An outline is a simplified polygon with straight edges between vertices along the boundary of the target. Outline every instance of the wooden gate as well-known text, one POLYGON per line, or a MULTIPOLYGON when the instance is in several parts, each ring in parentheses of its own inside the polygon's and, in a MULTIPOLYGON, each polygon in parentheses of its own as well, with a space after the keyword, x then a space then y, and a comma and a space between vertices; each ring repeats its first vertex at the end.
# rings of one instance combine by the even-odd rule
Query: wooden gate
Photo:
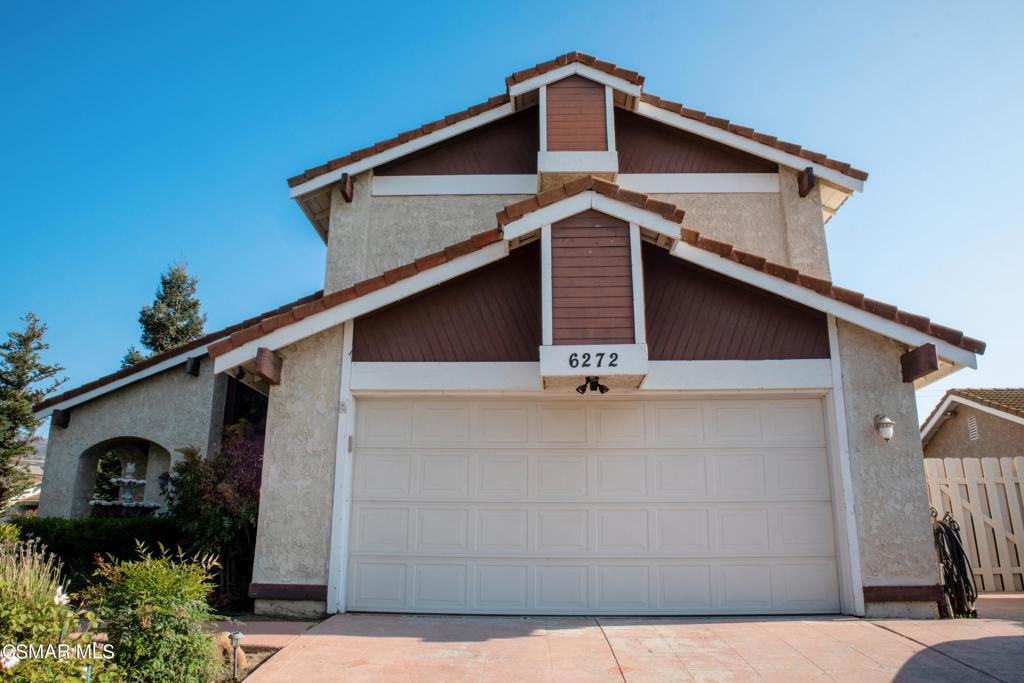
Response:
POLYGON ((978 590, 987 592, 1024 591, 1024 569, 1022 563, 1024 550, 1024 457, 1002 458, 928 458, 924 459, 930 502, 942 518, 949 511, 959 524, 964 545, 970 559, 978 590))

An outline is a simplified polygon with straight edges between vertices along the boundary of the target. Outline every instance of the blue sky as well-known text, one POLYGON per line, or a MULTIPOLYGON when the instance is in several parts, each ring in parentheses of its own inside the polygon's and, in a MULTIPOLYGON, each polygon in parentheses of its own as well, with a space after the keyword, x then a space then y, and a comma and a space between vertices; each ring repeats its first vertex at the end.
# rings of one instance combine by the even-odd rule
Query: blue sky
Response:
POLYGON ((99 3, 11 1, 0 4, 0 330, 13 329, 24 311, 36 311, 49 326, 50 359, 64 364, 73 386, 116 369, 127 346, 138 341, 137 310, 151 299, 160 273, 172 260, 187 259, 213 330, 320 288, 326 249, 287 193, 286 176, 502 92, 504 75, 567 51, 579 49, 644 73, 648 91, 848 161, 871 173, 865 193, 851 199, 827 228, 834 280, 990 342, 979 371, 964 371, 921 392, 918 404, 927 411, 947 386, 1024 386, 1020 361, 1022 220, 1014 203, 1024 150, 1024 52, 1019 48, 1024 2, 805 3, 461 2, 437 3, 99 3))

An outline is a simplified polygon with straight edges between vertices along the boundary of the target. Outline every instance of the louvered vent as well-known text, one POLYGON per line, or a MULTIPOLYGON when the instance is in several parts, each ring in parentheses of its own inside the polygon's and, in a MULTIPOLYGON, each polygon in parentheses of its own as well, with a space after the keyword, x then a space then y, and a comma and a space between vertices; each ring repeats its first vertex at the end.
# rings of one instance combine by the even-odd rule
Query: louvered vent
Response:
POLYGON ((972 441, 978 440, 979 436, 978 428, 977 423, 975 417, 971 416, 972 417, 968 417, 967 423, 969 439, 972 441))

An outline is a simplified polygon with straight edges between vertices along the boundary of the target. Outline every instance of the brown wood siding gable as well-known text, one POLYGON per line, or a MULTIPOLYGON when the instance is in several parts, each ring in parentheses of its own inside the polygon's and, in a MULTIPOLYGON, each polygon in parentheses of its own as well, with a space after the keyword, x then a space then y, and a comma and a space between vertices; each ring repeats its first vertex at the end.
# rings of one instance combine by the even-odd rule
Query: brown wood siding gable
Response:
POLYGON ((650 360, 753 360, 829 358, 829 347, 825 314, 737 282, 684 261, 653 245, 645 243, 642 251, 643 259, 648 353, 650 360))
POLYGON ((552 224, 552 340, 555 345, 611 343, 634 343, 634 329, 633 297, 629 231, 628 223, 593 210, 588 211, 552 224))
POLYGON ((547 130, 547 150, 552 151, 604 151, 608 149, 606 119, 605 86, 579 76, 572 76, 546 86, 547 130))
POLYGON ((384 176, 417 175, 482 175, 505 174, 535 174, 537 170, 537 154, 539 147, 538 108, 533 107, 522 111, 376 168, 374 174, 384 176))
POLYGON ((440 285, 391 306, 358 318, 354 327, 353 360, 375 362, 433 362, 538 361, 541 341, 540 273, 539 243, 535 242, 513 250, 506 258, 440 285))
POLYGON ((667 126, 632 112, 616 108, 614 112, 616 137, 620 173, 775 173, 778 169, 776 164, 700 137, 696 135, 667 126))

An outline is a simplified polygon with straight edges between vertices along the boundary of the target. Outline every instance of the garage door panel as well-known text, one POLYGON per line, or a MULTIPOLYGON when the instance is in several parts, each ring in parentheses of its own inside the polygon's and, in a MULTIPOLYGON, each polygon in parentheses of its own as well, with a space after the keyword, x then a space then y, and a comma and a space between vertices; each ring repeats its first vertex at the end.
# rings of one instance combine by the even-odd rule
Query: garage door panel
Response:
POLYGON ((832 508, 820 401, 799 399, 629 400, 534 401, 494 399, 361 399, 357 406, 357 436, 348 593, 352 610, 563 614, 754 613, 835 611, 839 608, 832 508))

